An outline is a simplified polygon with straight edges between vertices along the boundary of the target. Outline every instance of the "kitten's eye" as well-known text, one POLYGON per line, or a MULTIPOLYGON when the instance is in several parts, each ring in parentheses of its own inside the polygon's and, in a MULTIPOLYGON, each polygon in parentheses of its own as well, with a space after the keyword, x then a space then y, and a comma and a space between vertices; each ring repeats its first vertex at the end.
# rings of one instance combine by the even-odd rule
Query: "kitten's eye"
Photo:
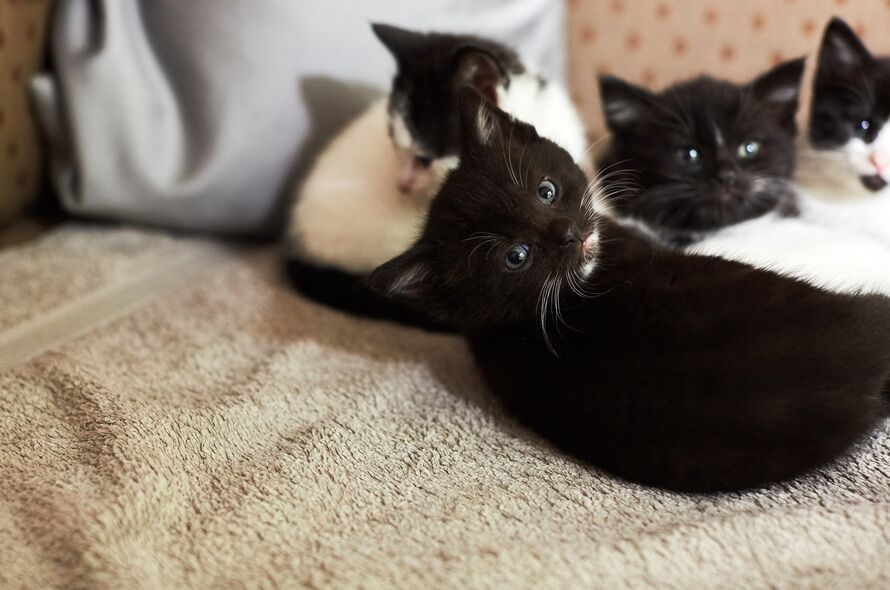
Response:
POLYGON ((864 136, 871 127, 871 121, 867 119, 862 119, 856 123, 855 128, 855 132, 860 136, 864 136))
POLYGON ((738 149, 738 156, 743 159, 748 159, 753 158, 759 153, 760 147, 759 142, 755 141, 748 141, 740 145, 738 149))
POLYGON ((700 156, 700 151, 693 147, 686 147, 678 150, 677 155, 679 161, 684 164, 694 164, 698 163, 700 156))
POLYGON ((529 256, 529 249, 527 245, 521 244, 512 247, 506 256, 505 262, 507 270, 517 270, 526 264, 529 256))
POLYGON ((555 184, 549 180, 545 179, 540 182, 537 191, 539 200, 546 205, 552 204, 556 198, 557 194, 557 189, 555 184))
POLYGON ((414 156, 414 161, 417 166, 421 168, 428 168, 432 163, 433 159, 429 157, 423 156, 414 156))

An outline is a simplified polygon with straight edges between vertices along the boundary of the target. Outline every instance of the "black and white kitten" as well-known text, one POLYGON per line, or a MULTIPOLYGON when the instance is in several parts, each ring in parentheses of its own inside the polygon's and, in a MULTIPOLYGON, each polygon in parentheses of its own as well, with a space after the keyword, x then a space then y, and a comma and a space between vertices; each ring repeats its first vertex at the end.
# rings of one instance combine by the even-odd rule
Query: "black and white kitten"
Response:
POLYGON ((460 129, 457 102, 458 89, 467 86, 474 88, 488 100, 515 117, 536 126, 540 133, 565 148, 578 163, 584 158, 587 146, 582 123, 562 85, 549 82, 522 61, 514 50, 498 42, 473 36, 417 32, 383 24, 373 24, 373 31, 394 57, 398 67, 389 97, 389 130, 400 159, 398 185, 403 192, 435 194, 445 172, 455 166, 460 144, 460 129))
POLYGON ((586 158, 586 137, 582 122, 562 85, 543 79, 509 47, 493 41, 471 36, 415 32, 376 23, 372 30, 396 59, 397 70, 389 96, 373 105, 330 144, 320 156, 296 197, 288 229, 288 265, 291 277, 303 293, 328 304, 360 314, 417 323, 417 316, 402 314, 390 304, 385 305, 365 289, 359 288, 357 279, 408 248, 419 233, 430 201, 448 171, 457 164, 460 141, 456 97, 460 88, 468 85, 518 118, 535 124, 545 136, 567 149, 578 162, 586 158))
POLYGON ((599 162, 606 188, 619 195, 614 204, 619 214, 643 223, 668 241, 682 244, 695 241, 716 230, 775 211, 785 215, 796 213, 795 196, 790 184, 795 162, 796 111, 804 59, 796 59, 779 65, 747 84, 741 85, 705 77, 676 84, 656 93, 611 76, 600 77, 600 89, 606 122, 612 134, 611 140, 599 162), (622 172, 635 178, 640 190, 635 193, 618 189, 626 179, 622 172))
POLYGON ((731 490, 764 485, 804 473, 838 457, 874 426, 882 407, 881 391, 890 371, 890 300, 882 297, 833 294, 800 282, 719 258, 684 255, 609 219, 593 186, 567 152, 466 89, 461 100, 462 149, 459 167, 450 174, 433 202, 422 236, 408 251, 377 269, 368 280, 376 290, 458 326, 466 335, 490 387, 522 421, 569 452, 622 477, 646 484, 687 491, 731 490))
POLYGON ((812 223, 816 207, 799 199, 792 182, 796 128, 795 117, 803 60, 782 63, 744 86, 703 77, 676 85, 656 94, 609 76, 600 81, 606 119, 613 135, 601 162, 603 183, 621 217, 642 223, 662 239, 676 245, 688 244, 691 253, 714 255, 779 272, 834 291, 890 293, 890 251, 872 238, 853 232, 841 232, 812 223), (628 181, 624 173, 635 176, 641 188, 637 194, 624 189, 628 181), (798 206, 805 210, 803 217, 792 215, 798 206))
POLYGON ((803 150, 797 178, 803 194, 808 198, 804 206, 804 217, 826 226, 844 228, 870 236, 890 247, 890 109, 890 57, 875 57, 865 47, 851 28, 839 18, 835 18, 826 27, 819 52, 819 60, 814 80, 809 126, 809 145, 803 150))

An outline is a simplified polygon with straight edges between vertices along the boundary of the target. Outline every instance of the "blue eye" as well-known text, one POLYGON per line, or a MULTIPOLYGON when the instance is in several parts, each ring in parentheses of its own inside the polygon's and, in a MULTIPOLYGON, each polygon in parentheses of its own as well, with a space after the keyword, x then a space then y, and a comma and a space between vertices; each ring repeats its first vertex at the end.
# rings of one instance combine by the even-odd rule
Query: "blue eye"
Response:
POLYGON ((680 162, 686 164, 694 164, 698 163, 700 156, 699 150, 693 147, 686 147, 678 150, 677 155, 680 162))
POLYGON ((526 264, 529 256, 529 246, 522 244, 512 247, 506 256, 506 266, 508 270, 517 270, 526 264))
POLYGON ((738 156, 743 159, 749 159, 754 157, 758 154, 760 147, 759 142, 755 141, 748 141, 740 145, 738 149, 738 156))
POLYGON ((549 180, 545 179, 540 182, 537 191, 539 200, 546 205, 552 204, 556 198, 557 194, 557 189, 555 184, 549 180))
POLYGON ((871 121, 867 119, 862 119, 856 124, 855 129, 856 133, 861 136, 865 135, 868 130, 870 129, 871 125, 871 121))

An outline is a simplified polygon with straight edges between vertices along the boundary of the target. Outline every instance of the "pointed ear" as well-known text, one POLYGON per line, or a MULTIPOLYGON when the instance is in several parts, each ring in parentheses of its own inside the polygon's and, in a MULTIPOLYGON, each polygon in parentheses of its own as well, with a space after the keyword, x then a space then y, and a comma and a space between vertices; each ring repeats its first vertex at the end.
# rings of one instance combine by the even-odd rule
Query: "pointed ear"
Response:
POLYGON ((620 132, 628 130, 639 122, 657 98, 652 92, 613 76, 603 75, 598 78, 602 106, 607 125, 612 132, 620 132))
POLYGON ((426 293, 429 286, 430 272, 427 255, 427 251, 422 242, 418 242, 407 251, 382 265, 373 271, 367 280, 367 285, 374 291, 386 297, 407 302, 417 301, 426 293))
POLYGON ((750 86, 755 97, 763 101, 771 107, 777 109, 783 118, 794 118, 797 111, 800 92, 800 85, 805 63, 805 58, 799 58, 781 63, 752 81, 750 86))
POLYGON ((862 43, 854 31, 840 18, 835 17, 830 21, 825 30, 819 52, 819 61, 818 68, 820 73, 824 71, 831 72, 847 72, 851 70, 858 73, 858 68, 867 63, 872 59, 870 52, 862 43))
POLYGON ((477 146, 486 146, 502 134, 502 117, 506 118, 505 114, 485 99, 475 89, 468 87, 461 88, 458 95, 461 129, 461 141, 464 151, 477 146))
POLYGON ((373 32, 394 57, 399 62, 406 54, 421 46, 424 41, 426 36, 422 33, 416 32, 390 25, 379 23, 372 23, 371 26, 373 32))
POLYGON ((497 87, 502 84, 506 85, 508 81, 506 70, 498 58, 491 52, 472 45, 466 45, 459 48, 452 59, 452 74, 454 82, 458 88, 466 86, 473 88, 493 104, 497 104, 497 87))

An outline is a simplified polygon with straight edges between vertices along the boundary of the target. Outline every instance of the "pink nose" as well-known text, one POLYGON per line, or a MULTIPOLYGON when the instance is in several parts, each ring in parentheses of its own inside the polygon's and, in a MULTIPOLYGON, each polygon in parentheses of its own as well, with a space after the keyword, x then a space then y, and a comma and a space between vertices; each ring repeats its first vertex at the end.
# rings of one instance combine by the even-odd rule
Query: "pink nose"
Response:
POLYGON ((869 161, 875 169, 879 172, 890 169, 890 151, 886 152, 873 152, 869 157, 869 161))
POLYGON ((396 176, 396 184, 399 191, 404 194, 408 194, 414 191, 416 179, 416 172, 412 163, 406 162, 401 165, 396 176))

